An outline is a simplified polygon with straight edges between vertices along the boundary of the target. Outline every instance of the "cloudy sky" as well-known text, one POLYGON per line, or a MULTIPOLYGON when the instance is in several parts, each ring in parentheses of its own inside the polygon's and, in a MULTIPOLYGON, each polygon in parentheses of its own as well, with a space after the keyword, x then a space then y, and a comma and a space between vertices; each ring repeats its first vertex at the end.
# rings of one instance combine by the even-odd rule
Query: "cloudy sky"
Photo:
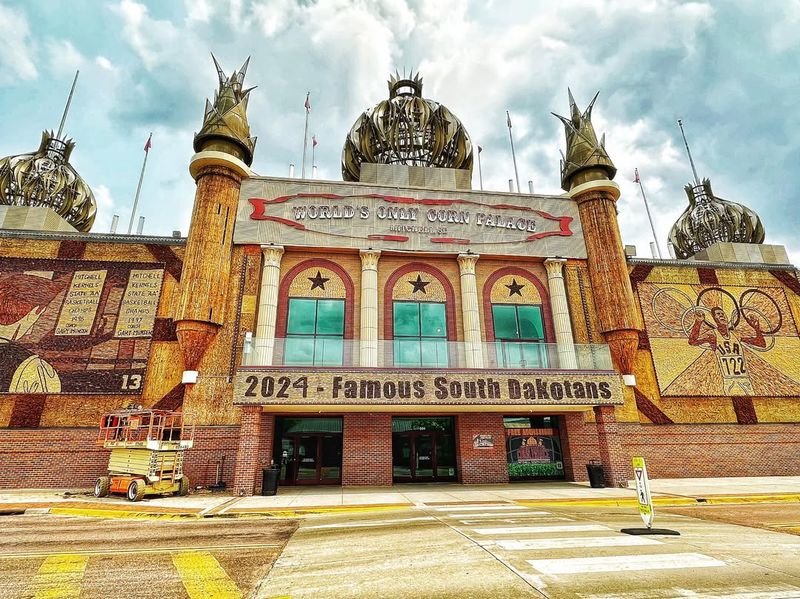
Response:
POLYGON ((558 150, 564 146, 562 126, 549 112, 567 113, 568 85, 582 108, 600 90, 593 117, 598 133, 604 131, 622 192, 619 210, 623 239, 647 256, 652 238, 633 171, 638 166, 654 215, 662 249, 671 225, 688 203, 682 188, 692 177, 675 120, 682 117, 700 176, 710 176, 716 195, 754 207, 764 220, 768 243, 786 244, 795 264, 800 263, 800 109, 800 2, 793 0, 686 2, 671 0, 512 0, 477 2, 450 0, 222 0, 148 1, 50 0, 42 2, 0 0, 0 156, 36 149, 42 128, 56 128, 75 69, 82 71, 66 130, 77 142, 72 162, 98 196, 99 216, 93 231, 108 232, 112 214, 119 214, 126 228, 147 136, 153 131, 153 143, 140 206, 149 235, 188 229, 195 188, 187 168, 206 97, 213 94, 217 78, 208 52, 213 51, 228 73, 252 55, 246 83, 259 86, 252 94, 249 112, 252 134, 259 136, 253 168, 258 174, 286 176, 289 163, 301 164, 305 91, 312 91, 311 133, 317 133, 319 178, 340 180, 340 154, 344 137, 359 113, 387 96, 386 78, 393 69, 418 69, 424 77, 424 95, 448 105, 481 147, 485 189, 506 191, 513 172, 504 110, 511 110, 521 183, 533 180, 537 192, 559 193, 558 150))

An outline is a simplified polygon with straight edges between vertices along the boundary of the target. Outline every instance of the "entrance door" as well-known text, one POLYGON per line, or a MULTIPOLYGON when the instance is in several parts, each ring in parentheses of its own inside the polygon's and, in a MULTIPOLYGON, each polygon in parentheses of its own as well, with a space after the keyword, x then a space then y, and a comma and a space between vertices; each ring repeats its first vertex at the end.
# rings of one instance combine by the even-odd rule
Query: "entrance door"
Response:
POLYGON ((393 481, 398 482, 418 482, 451 481, 456 479, 455 470, 455 455, 452 434, 438 431, 407 431, 393 434, 393 481))
POLYGON ((288 485, 304 485, 339 484, 341 480, 342 438, 341 434, 306 433, 303 434, 284 435, 282 439, 282 447, 284 466, 282 470, 282 483, 288 485))

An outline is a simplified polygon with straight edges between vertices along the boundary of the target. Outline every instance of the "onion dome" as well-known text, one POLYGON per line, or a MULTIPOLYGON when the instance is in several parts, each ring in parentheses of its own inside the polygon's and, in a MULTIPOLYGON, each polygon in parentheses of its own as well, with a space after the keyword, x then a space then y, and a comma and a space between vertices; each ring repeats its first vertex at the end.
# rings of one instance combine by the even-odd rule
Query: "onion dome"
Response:
POLYGON ((39 148, 36 152, 9 156, 0 159, 0 204, 14 206, 47 207, 53 210, 79 231, 88 232, 91 228, 96 216, 96 201, 90 188, 68 161, 75 144, 71 139, 61 139, 51 131, 44 131, 39 148))
POLYGON ((756 244, 762 244, 766 235, 760 219, 756 212, 741 204, 721 199, 712 193, 710 181, 707 177, 698 185, 689 184, 685 188, 689 201, 689 206, 681 215, 673 226, 669 235, 669 240, 674 246, 677 257, 685 259, 716 243, 725 242, 756 244))
POLYGON ((457 169, 472 171, 473 159, 472 143, 466 130, 458 118, 444 105, 422 97, 422 78, 412 73, 406 78, 397 74, 389 78, 389 98, 364 112, 356 121, 347 136, 342 153, 342 170, 344 181, 360 181, 361 163, 397 164, 457 169))
POLYGON ((616 173, 616 168, 605 150, 605 135, 598 141, 591 119, 592 110, 599 93, 595 95, 582 114, 579 109, 569 88, 568 93, 570 108, 570 118, 553 113, 564 125, 567 149, 566 155, 562 154, 561 167, 562 188, 568 192, 574 187, 592 180, 608 179, 612 181, 616 173))

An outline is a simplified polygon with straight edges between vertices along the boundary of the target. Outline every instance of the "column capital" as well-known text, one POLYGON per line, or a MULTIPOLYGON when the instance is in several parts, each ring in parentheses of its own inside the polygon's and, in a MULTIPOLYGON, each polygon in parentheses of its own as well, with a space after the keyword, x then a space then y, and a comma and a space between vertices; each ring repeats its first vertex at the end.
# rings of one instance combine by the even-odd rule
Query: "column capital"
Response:
POLYGON ((375 250, 371 249, 363 249, 359 251, 362 263, 362 269, 377 269, 377 265, 381 254, 381 250, 375 250))
POLYGON ((480 256, 479 254, 469 253, 460 253, 457 258, 459 266, 460 274, 475 274, 475 270, 476 264, 480 256))
POLYGON ((563 270, 563 265, 567 262, 567 258, 557 257, 550 257, 545 260, 544 263, 546 269, 549 276, 557 276, 562 274, 563 270))
POLYGON ((593 199, 609 199, 615 202, 620 196, 620 189, 618 185, 612 181, 605 179, 591 181, 578 185, 568 192, 569 197, 579 203, 593 199))
POLYGON ((280 245, 264 244, 260 246, 264 260, 264 266, 270 265, 271 266, 279 266, 280 264, 281 258, 285 250, 283 246, 280 245))

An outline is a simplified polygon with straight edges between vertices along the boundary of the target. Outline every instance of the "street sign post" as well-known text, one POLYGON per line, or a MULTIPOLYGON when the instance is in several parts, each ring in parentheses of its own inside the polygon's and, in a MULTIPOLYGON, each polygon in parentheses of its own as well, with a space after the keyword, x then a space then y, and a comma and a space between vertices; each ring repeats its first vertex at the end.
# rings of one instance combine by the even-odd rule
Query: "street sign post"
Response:
POLYGON ((652 524, 654 519, 654 511, 645 462, 644 457, 633 457, 632 462, 635 478, 636 489, 639 506, 639 513, 648 529, 652 528, 652 524))

